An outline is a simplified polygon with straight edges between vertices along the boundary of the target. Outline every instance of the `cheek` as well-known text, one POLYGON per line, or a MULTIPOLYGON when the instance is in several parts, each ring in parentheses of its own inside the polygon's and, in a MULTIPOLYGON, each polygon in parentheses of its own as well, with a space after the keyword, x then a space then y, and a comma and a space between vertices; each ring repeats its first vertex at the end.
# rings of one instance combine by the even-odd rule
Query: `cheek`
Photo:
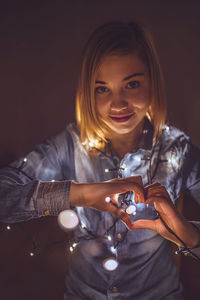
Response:
POLYGON ((136 107, 141 110, 144 109, 145 109, 150 105, 151 101, 151 94, 149 89, 144 89, 144 90, 136 95, 133 96, 131 100, 132 104, 136 107))
POLYGON ((103 116, 105 114, 106 110, 106 106, 103 100, 101 99, 96 99, 96 108, 97 114, 103 116))

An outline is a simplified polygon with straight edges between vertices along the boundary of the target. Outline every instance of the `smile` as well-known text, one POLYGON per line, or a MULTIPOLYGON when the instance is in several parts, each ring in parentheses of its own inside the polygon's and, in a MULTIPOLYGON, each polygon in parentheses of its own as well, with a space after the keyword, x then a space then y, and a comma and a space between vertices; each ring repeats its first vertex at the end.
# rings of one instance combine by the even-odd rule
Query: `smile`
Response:
POLYGON ((129 120, 134 114, 135 113, 128 113, 130 114, 116 115, 110 115, 109 117, 115 122, 125 122, 129 120))

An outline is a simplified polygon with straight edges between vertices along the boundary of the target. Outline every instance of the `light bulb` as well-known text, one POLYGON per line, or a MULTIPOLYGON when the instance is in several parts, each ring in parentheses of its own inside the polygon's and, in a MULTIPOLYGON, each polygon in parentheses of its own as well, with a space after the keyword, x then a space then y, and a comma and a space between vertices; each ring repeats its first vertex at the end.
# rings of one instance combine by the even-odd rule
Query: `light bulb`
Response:
POLYGON ((110 242, 112 239, 112 238, 109 234, 108 237, 107 237, 110 242))
POLYGON ((58 216, 58 222, 60 226, 63 230, 72 230, 78 225, 79 221, 78 217, 75 211, 71 210, 63 210, 58 216))
POLYGON ((33 257, 34 255, 34 253, 32 252, 30 252, 30 256, 33 257))
POLYGON ((111 200, 111 198, 110 197, 106 197, 105 200, 105 202, 109 203, 111 200))
POLYGON ((104 269, 106 269, 108 271, 112 271, 116 270, 119 264, 115 258, 111 257, 112 258, 108 258, 103 261, 103 265, 104 269))
POLYGON ((130 206, 126 208, 126 212, 129 214, 134 214, 136 211, 136 207, 134 205, 130 205, 130 206))
POLYGON ((10 231, 11 227, 9 225, 6 227, 8 231, 9 229, 10 231))

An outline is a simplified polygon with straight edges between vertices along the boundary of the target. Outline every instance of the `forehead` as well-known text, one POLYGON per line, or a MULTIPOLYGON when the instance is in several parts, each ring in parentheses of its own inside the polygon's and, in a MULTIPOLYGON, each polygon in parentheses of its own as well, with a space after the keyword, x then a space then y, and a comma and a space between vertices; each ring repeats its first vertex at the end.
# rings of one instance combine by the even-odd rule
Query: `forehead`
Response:
POLYGON ((125 55, 121 56, 117 55, 111 55, 104 58, 97 71, 96 76, 96 80, 101 80, 106 81, 110 80, 114 78, 124 78, 132 74, 137 73, 146 73, 147 69, 145 65, 142 60, 141 60, 137 54, 128 54, 130 55, 125 55))

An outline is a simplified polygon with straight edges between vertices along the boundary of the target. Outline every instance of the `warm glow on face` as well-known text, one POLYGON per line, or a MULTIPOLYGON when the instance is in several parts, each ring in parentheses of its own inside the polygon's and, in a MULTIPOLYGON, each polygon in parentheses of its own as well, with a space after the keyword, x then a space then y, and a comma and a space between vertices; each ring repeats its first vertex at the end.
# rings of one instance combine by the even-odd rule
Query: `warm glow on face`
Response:
POLYGON ((126 134, 132 132, 144 118, 151 102, 150 83, 148 71, 146 66, 136 54, 130 54, 132 55, 120 56, 109 56, 104 59, 97 73, 96 79, 95 94, 96 107, 98 114, 104 123, 114 132, 120 134, 126 134))

